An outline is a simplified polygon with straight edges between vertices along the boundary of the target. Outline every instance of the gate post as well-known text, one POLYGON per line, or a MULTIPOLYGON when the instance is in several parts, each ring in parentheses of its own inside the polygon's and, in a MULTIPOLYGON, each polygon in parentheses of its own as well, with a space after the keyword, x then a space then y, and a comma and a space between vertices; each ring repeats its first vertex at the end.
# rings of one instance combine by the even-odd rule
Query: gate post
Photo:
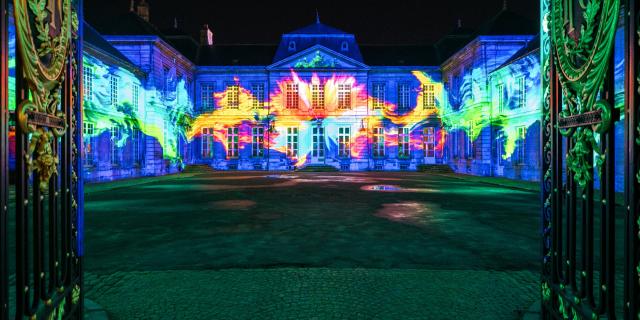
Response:
POLYGON ((638 34, 640 30, 638 22, 640 15, 637 0, 626 0, 625 43, 625 154, 625 209, 626 213, 625 262, 624 312, 627 319, 640 318, 640 194, 640 109, 638 105, 640 98, 638 91, 640 87, 639 79, 640 55, 639 44, 640 38, 638 34))
POLYGON ((9 186, 8 173, 8 123, 9 119, 8 106, 8 11, 6 0, 0 0, 0 174, 0 279, 0 319, 8 319, 8 285, 8 246, 7 242, 8 238, 7 232, 8 218, 8 190, 9 186))

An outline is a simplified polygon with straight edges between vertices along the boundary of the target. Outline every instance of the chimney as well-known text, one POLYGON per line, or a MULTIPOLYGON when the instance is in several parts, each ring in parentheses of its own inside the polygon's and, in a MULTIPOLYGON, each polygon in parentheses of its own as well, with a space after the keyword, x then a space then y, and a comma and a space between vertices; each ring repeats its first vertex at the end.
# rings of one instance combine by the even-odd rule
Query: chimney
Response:
POLYGON ((208 24, 205 24, 200 32, 200 45, 203 46, 212 46, 213 44, 213 33, 209 28, 208 24))
POLYGON ((457 28, 460 29, 461 29, 463 25, 462 23, 462 19, 460 17, 457 22, 457 28))
POLYGON ((504 0, 503 3, 503 10, 507 10, 508 8, 508 0, 504 0))
POLYGON ((177 17, 174 17, 174 29, 178 29, 178 22, 177 17))
POLYGON ((135 2, 136 1, 132 0, 130 2, 130 7, 129 11, 131 12, 135 12, 135 2))
POLYGON ((150 18, 149 9, 149 4, 145 1, 147 0, 141 0, 137 7, 137 15, 141 17, 144 20, 148 22, 149 22, 150 18))

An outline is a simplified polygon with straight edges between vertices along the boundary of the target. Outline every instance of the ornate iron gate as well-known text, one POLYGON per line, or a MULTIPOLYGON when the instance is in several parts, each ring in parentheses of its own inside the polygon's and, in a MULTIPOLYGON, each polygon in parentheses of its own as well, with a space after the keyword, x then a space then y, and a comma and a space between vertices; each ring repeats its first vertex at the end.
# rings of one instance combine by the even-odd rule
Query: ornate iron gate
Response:
POLYGON ((640 193, 640 127, 638 51, 639 14, 636 0, 553 0, 541 0, 542 24, 541 39, 543 102, 542 144, 543 148, 542 197, 543 266, 542 275, 542 309, 544 319, 588 319, 609 318, 640 319, 640 291, 639 287, 640 261, 640 193), (624 48, 616 48, 625 51, 624 107, 616 107, 614 58, 612 53, 616 31, 619 25, 624 25, 624 48), (616 176, 615 167, 616 155, 614 145, 624 143, 624 175, 616 176), (624 180, 625 203, 616 203, 615 180, 624 180), (615 132, 616 124, 624 127, 624 141, 618 141, 615 132), (615 221, 624 218, 624 228, 615 221), (615 242, 623 237, 624 245, 615 242), (624 217, 615 213, 624 211, 624 217))
POLYGON ((2 67, 0 94, 1 98, 0 145, 0 206, 2 210, 0 222, 0 294, 1 302, 0 319, 7 319, 15 314, 15 319, 24 317, 53 319, 82 317, 82 217, 83 199, 80 151, 82 140, 82 46, 82 0, 1 0, 2 7, 1 44, 2 67), (15 124, 16 163, 15 174, 15 197, 9 197, 8 164, 8 138, 9 115, 7 95, 8 83, 8 16, 11 12, 14 16, 16 47, 16 96, 17 106, 12 120, 15 124), (10 250, 9 244, 14 240, 15 250, 10 250), (9 271, 15 262, 15 276, 9 271))

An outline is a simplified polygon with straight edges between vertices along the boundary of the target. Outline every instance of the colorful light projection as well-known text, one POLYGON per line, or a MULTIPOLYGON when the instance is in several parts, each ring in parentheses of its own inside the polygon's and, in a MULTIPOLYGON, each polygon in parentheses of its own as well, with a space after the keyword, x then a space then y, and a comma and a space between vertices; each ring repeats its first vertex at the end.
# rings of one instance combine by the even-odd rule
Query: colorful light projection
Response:
POLYGON ((137 77, 126 69, 109 65, 90 55, 84 54, 84 68, 89 68, 90 72, 84 74, 91 77, 90 81, 85 81, 85 86, 90 83, 91 88, 84 92, 91 94, 84 100, 84 122, 92 124, 93 128, 89 131, 85 130, 85 140, 88 141, 116 127, 119 133, 116 143, 119 148, 123 147, 136 130, 147 136, 154 138, 162 148, 162 154, 165 159, 176 161, 181 161, 181 156, 178 150, 178 142, 181 138, 186 140, 186 132, 190 126, 193 105, 185 79, 176 79, 168 80, 168 84, 165 90, 158 90, 154 88, 145 88, 137 77))
POLYGON ((480 84, 483 77, 479 68, 464 74, 460 83, 447 92, 450 102, 440 109, 440 115, 443 125, 448 132, 459 130, 464 131, 471 141, 475 141, 486 127, 498 127, 502 132, 504 153, 501 158, 508 159, 514 152, 518 141, 524 137, 518 135, 518 128, 524 127, 528 128, 541 119, 540 110, 540 67, 538 54, 532 53, 492 72, 489 79, 490 88, 480 84))
MULTIPOLYGON (((259 126, 266 128, 264 132, 265 149, 286 156, 294 166, 299 167, 312 162, 314 157, 335 158, 341 162, 345 158, 354 159, 363 159, 368 157, 368 149, 373 139, 370 128, 385 127, 385 144, 390 154, 398 150, 398 126, 408 129, 410 151, 423 148, 423 138, 421 128, 432 115, 436 116, 443 89, 441 83, 435 81, 426 73, 418 71, 412 73, 421 85, 413 90, 417 97, 412 106, 401 111, 396 104, 385 101, 380 102, 381 109, 369 112, 368 107, 375 98, 367 96, 365 84, 358 83, 354 76, 334 74, 325 78, 315 73, 307 78, 303 78, 293 70, 290 76, 277 82, 277 86, 269 96, 269 100, 256 107, 254 94, 240 85, 239 79, 224 91, 214 94, 218 108, 214 111, 201 114, 195 120, 188 138, 200 137, 202 132, 212 129, 215 143, 223 148, 224 154, 237 156, 241 152, 230 151, 228 136, 230 128, 238 127, 237 149, 241 150, 250 149, 252 145, 252 128, 259 126), (427 84, 433 92, 433 106, 422 108, 425 97, 422 92, 427 84), (296 140, 297 152, 291 152, 290 128, 296 128, 296 140), (324 151, 318 152, 318 137, 314 146, 314 135, 320 132, 324 151), (349 127, 348 133, 345 129, 345 125, 349 127)), ((436 139, 440 151, 443 145, 443 135, 436 139)))

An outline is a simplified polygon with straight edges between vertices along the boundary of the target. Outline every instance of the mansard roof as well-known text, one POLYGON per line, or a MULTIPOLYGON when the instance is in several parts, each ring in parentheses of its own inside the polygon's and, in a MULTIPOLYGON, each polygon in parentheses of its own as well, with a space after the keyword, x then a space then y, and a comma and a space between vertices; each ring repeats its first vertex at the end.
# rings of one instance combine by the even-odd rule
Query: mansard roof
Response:
POLYGON ((497 68, 494 70, 498 70, 509 65, 518 60, 540 49, 540 37, 538 34, 534 39, 528 42, 528 44, 517 52, 510 58, 497 68))
POLYGON ((111 59, 112 61, 130 69, 133 72, 139 71, 137 67, 125 56, 100 35, 94 28, 85 21, 83 24, 83 37, 84 43, 88 49, 93 49, 93 54, 101 54, 105 58, 111 59))
POLYGON ((195 63, 200 66, 266 66, 271 64, 277 46, 273 44, 218 44, 211 46, 200 46, 195 63))
POLYGON ((359 62, 364 62, 354 35, 324 24, 317 19, 315 23, 307 26, 282 35, 282 38, 272 62, 275 63, 295 54, 314 46, 319 45, 344 55, 359 62))
POLYGON ((517 13, 507 8, 503 8, 499 13, 478 28, 474 36, 509 35, 533 35, 539 32, 537 23, 524 16, 517 13))
POLYGON ((370 66, 435 66, 439 65, 440 61, 436 47, 431 45, 422 45, 418 44, 416 45, 361 45, 360 48, 366 64, 370 66))

